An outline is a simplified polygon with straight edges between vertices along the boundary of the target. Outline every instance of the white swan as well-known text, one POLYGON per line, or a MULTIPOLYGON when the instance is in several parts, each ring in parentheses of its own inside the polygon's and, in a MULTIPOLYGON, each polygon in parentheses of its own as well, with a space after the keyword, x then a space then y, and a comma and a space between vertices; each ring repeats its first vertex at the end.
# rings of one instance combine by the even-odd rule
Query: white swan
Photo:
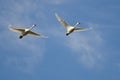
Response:
POLYGON ((40 34, 37 34, 37 33, 30 31, 37 25, 33 24, 32 27, 25 29, 17 28, 9 27, 9 29, 15 32, 20 32, 20 34, 19 38, 21 39, 28 34, 34 36, 41 38, 48 38, 40 34))
POLYGON ((58 21, 67 29, 66 36, 67 36, 73 32, 76 31, 84 31, 90 29, 88 28, 77 28, 76 26, 80 24, 80 22, 78 22, 73 26, 70 25, 59 16, 58 15, 56 12, 55 15, 58 21))

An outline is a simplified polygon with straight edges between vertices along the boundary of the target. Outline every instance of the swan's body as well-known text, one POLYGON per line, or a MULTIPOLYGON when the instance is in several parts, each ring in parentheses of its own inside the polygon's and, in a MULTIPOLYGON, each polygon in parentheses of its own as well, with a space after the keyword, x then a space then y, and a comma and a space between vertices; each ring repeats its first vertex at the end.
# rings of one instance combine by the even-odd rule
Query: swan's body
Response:
POLYGON ((31 31, 36 25, 35 24, 31 27, 26 29, 17 28, 9 27, 9 29, 15 32, 20 32, 19 39, 20 37, 20 39, 29 34, 30 35, 35 36, 40 38, 44 38, 46 37, 42 35, 31 31))
POLYGON ((76 26, 80 24, 78 21, 74 26, 72 26, 70 25, 59 16, 56 14, 55 15, 56 17, 59 22, 67 29, 66 36, 67 36, 73 32, 76 31, 84 31, 89 29, 87 28, 77 28, 76 26))

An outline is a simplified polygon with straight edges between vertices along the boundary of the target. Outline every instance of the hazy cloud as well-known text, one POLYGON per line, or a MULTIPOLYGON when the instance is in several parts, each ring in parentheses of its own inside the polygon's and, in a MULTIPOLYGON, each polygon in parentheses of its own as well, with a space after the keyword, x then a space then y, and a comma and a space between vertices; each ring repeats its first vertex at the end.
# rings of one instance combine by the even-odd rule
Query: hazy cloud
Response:
MULTIPOLYGON (((24 0, 22 1, 10 1, 9 3, 5 3, 9 5, 7 6, 1 6, 6 9, 4 9, 0 14, 3 16, 0 16, 1 21, 0 23, 3 27, 0 28, 3 29, 1 32, 0 38, 1 40, 0 46, 3 51, 6 52, 2 61, 0 62, 5 64, 3 65, 6 66, 10 66, 8 67, 13 68, 22 72, 32 73, 36 68, 34 68, 38 65, 39 65, 43 58, 43 56, 45 52, 45 44, 44 40, 34 37, 34 38, 30 36, 27 36, 22 39, 20 39, 18 38, 19 34, 8 30, 8 25, 10 24, 14 26, 23 27, 25 28, 25 25, 27 25, 26 27, 32 26, 34 20, 32 20, 32 16, 33 17, 38 20, 39 20, 40 16, 44 17, 42 12, 42 8, 41 6, 37 7, 37 2, 32 1, 34 0, 27 1, 29 0, 24 1, 24 0), (38 15, 39 13, 39 17, 38 15)), ((40 30, 39 28, 38 31, 40 30)))
POLYGON ((3 61, 2 59, 2 64, 3 62, 5 66, 9 66, 9 67, 13 68, 22 72, 32 73, 35 69, 35 67, 39 65, 43 58, 44 52, 45 54, 45 49, 44 47, 45 43, 44 41, 37 38, 34 38, 34 40, 32 36, 32 38, 29 36, 24 37, 22 40, 18 38, 17 33, 15 36, 14 33, 7 31, 5 31, 1 33, 2 35, 0 37, 1 41, 0 46, 3 51, 7 53, 4 53, 4 56, 5 54, 3 61))
POLYGON ((73 2, 75 0, 44 0, 45 3, 50 4, 56 5, 67 4, 73 2))
POLYGON ((87 26, 92 27, 94 28, 85 32, 76 33, 70 36, 70 38, 66 41, 68 42, 67 46, 74 52, 72 53, 77 53, 75 54, 78 58, 79 62, 89 68, 92 68, 100 64, 103 58, 102 56, 102 52, 101 54, 102 51, 100 51, 101 46, 102 48, 103 43, 103 39, 100 34, 97 30, 98 29, 94 29, 96 26, 97 28, 97 26, 93 24, 90 24, 87 26))

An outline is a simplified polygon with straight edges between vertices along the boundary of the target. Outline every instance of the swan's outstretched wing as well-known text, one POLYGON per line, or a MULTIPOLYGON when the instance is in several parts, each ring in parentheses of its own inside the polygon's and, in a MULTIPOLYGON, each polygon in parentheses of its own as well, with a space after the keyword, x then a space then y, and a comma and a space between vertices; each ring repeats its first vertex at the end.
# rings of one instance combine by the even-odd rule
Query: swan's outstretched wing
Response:
POLYGON ((27 34, 34 36, 41 38, 47 38, 47 37, 40 34, 34 33, 36 32, 29 31, 29 33, 27 34))
POLYGON ((21 29, 17 28, 9 27, 9 29, 15 32, 19 32, 22 33, 26 30, 25 29, 21 29))
POLYGON ((84 31, 90 29, 88 28, 75 28, 74 31, 84 31))
POLYGON ((55 13, 55 15, 58 21, 66 28, 68 28, 70 25, 66 22, 59 16, 55 13))

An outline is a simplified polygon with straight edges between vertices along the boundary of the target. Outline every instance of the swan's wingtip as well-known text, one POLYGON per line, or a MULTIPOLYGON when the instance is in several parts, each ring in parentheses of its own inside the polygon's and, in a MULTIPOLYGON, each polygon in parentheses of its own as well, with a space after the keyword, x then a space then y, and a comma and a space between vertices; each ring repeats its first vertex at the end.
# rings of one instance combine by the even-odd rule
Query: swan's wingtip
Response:
POLYGON ((55 15, 57 15, 57 12, 55 12, 55 15))
POLYGON ((43 36, 43 38, 48 38, 48 36, 43 36))
POLYGON ((55 14, 56 18, 58 15, 56 11, 55 14))
POLYGON ((13 28, 10 26, 8 26, 8 29, 11 30, 13 28))
POLYGON ((48 36, 39 36, 39 38, 48 38, 48 36))
POLYGON ((12 27, 11 23, 10 25, 9 23, 8 27, 12 27))
POLYGON ((94 27, 90 27, 89 30, 92 30, 93 28, 94 27))
POLYGON ((9 23, 8 28, 11 29, 12 27, 11 23, 10 25, 9 23))

